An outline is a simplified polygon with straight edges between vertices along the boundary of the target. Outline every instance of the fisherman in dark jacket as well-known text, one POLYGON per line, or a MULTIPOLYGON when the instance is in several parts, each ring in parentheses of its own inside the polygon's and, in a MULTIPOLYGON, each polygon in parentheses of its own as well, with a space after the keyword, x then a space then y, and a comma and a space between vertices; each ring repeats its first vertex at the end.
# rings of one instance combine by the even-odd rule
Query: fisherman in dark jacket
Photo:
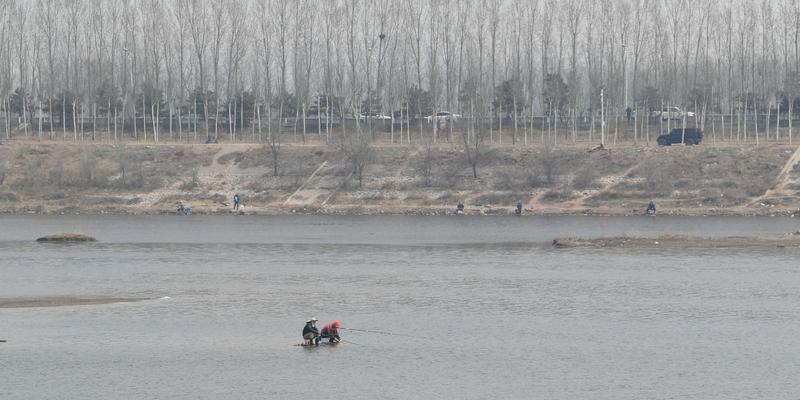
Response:
POLYGON ((312 317, 311 319, 307 321, 303 329, 303 337, 305 341, 304 344, 309 346, 318 343, 318 338, 320 333, 315 324, 317 321, 317 319, 312 317))
POLYGON ((239 207, 241 203, 241 200, 239 195, 238 193, 233 195, 233 204, 234 202, 233 209, 234 211, 238 210, 239 207))
POLYGON ((648 206, 646 212, 646 214, 650 215, 654 215, 656 212, 656 207, 653 201, 651 201, 648 206))

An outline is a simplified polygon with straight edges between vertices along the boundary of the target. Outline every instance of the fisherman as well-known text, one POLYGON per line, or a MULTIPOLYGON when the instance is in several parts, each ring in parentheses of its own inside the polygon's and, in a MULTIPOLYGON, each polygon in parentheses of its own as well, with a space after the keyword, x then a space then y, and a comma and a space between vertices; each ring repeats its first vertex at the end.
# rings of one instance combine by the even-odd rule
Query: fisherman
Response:
POLYGON ((318 343, 319 339, 318 338, 320 333, 316 326, 317 319, 313 317, 307 321, 303 329, 303 339, 305 340, 304 344, 309 346, 318 343))
POLYGON ((192 211, 191 207, 190 207, 183 203, 183 201, 179 201, 177 205, 177 210, 178 214, 185 215, 190 215, 192 211))
POLYGON ((463 202, 459 201, 459 202, 457 205, 456 215, 457 214, 464 214, 464 207, 465 209, 463 202))
POLYGON ((654 215, 656 212, 656 207, 653 201, 650 201, 646 211, 646 214, 650 215, 654 215))
POLYGON ((233 211, 238 210, 240 203, 240 197, 237 192, 233 197, 233 211))
POLYGON ((516 204, 516 208, 515 213, 518 215, 522 215, 523 205, 521 201, 522 200, 518 200, 516 204))
POLYGON ((317 344, 323 339, 329 339, 329 343, 338 343, 341 339, 338 330, 341 326, 340 321, 335 321, 332 323, 324 326, 320 331, 320 335, 316 339, 317 344))

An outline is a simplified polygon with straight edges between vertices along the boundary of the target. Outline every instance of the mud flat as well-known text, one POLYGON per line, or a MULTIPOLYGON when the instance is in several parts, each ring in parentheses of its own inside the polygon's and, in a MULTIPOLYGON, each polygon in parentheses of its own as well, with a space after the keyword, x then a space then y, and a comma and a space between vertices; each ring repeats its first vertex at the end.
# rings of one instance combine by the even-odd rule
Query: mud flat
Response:
POLYGON ((4 299, 0 298, 0 308, 22 308, 45 307, 73 306, 80 305, 96 305, 118 303, 136 302, 148 299, 144 298, 105 297, 84 298, 70 297, 46 297, 44 298, 8 298, 4 299))
POLYGON ((50 235, 38 238, 36 242, 94 242, 97 240, 95 238, 90 236, 78 233, 61 233, 59 234, 50 235))
POLYGON ((561 248, 589 247, 630 248, 706 248, 710 247, 723 248, 754 247, 800 247, 800 231, 790 234, 780 235, 741 237, 736 236, 711 238, 681 235, 670 235, 655 237, 605 237, 589 239, 567 237, 554 239, 552 243, 554 247, 561 248))

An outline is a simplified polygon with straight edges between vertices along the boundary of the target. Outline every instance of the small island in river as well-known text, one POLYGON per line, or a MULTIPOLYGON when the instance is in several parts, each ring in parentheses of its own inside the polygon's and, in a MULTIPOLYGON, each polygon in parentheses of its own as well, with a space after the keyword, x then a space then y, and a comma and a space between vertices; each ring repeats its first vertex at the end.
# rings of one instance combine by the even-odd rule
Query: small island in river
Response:
POLYGON ((69 232, 67 233, 63 233, 45 236, 37 239, 37 242, 94 242, 97 240, 95 238, 90 236, 78 233, 73 233, 69 232))
POLYGON ((791 234, 744 237, 735 236, 725 237, 700 237, 685 235, 667 235, 656 237, 642 237, 626 236, 593 238, 589 239, 569 237, 554 239, 552 243, 554 247, 561 248, 589 247, 620 248, 722 248, 745 247, 800 247, 800 231, 791 234))

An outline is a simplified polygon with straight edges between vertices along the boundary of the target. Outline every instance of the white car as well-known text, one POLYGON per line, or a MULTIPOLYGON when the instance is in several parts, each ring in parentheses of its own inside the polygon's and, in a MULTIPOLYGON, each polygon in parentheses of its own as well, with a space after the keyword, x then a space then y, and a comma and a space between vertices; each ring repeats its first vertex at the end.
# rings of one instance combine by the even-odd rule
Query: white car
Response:
POLYGON ((445 111, 440 111, 435 114, 435 116, 430 115, 425 117, 425 119, 428 123, 432 123, 434 121, 440 122, 447 121, 454 121, 461 117, 461 115, 452 113, 445 111))
POLYGON ((390 120, 391 118, 392 117, 386 115, 380 114, 373 114, 369 115, 366 113, 360 113, 355 117, 361 122, 366 122, 367 119, 372 120, 390 120))
POLYGON ((663 120, 682 120, 685 116, 688 118, 695 118, 695 113, 690 111, 686 112, 677 107, 666 107, 661 110, 656 110, 651 113, 651 117, 655 118, 659 117, 663 120))

